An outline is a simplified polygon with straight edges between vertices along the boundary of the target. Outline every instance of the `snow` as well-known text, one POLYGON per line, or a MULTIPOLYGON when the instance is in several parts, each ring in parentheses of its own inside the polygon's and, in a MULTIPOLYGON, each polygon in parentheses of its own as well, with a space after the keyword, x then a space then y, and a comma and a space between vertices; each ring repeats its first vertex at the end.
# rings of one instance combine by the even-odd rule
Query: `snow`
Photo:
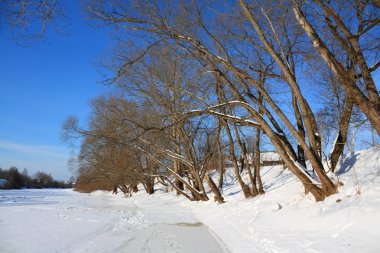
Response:
POLYGON ((266 161, 280 161, 282 160, 280 156, 277 152, 271 151, 267 151, 269 152, 261 152, 260 155, 260 160, 261 162, 266 161))
POLYGON ((354 156, 346 157, 342 162, 342 174, 338 178, 344 185, 339 189, 339 193, 328 198, 323 202, 315 203, 313 196, 302 194, 302 186, 291 174, 288 170, 282 170, 281 166, 265 167, 262 172, 266 194, 249 200, 244 200, 242 194, 234 194, 237 189, 235 185, 223 192, 228 203, 218 206, 210 202, 200 203, 193 209, 204 223, 214 230, 226 244, 232 252, 380 252, 380 244, 378 240, 380 233, 378 229, 380 225, 380 151, 377 147, 367 151, 358 152, 354 156))
POLYGON ((12 190, 0 192, 1 199, 0 212, 0 238, 1 252, 152 252, 192 252, 196 250, 206 252, 228 252, 211 232, 201 223, 193 218, 191 213, 185 210, 175 210, 173 206, 167 206, 159 199, 154 202, 154 209, 142 208, 135 204, 134 199, 126 199, 122 196, 116 196, 103 192, 96 192, 92 194, 80 194, 70 190, 12 190))
MULTIPOLYGON (((261 151, 260 154, 260 163, 263 164, 263 162, 275 162, 282 161, 282 160, 280 156, 277 152, 273 151, 261 151)), ((248 160, 249 164, 252 164, 254 157, 253 159, 254 154, 253 153, 249 153, 248 156, 248 160)))
POLYGON ((332 144, 331 150, 330 151, 330 155, 328 156, 332 156, 331 155, 334 150, 337 143, 338 137, 338 136, 337 134, 332 144))
MULTIPOLYGON (((159 189, 154 195, 148 195, 141 191, 130 198, 99 191, 91 194, 81 194, 68 190, 34 190, 0 191, 0 238, 1 252, 239 252, 380 252, 380 229, 380 148, 374 148, 342 158, 334 178, 343 184, 338 193, 317 204, 312 196, 304 194, 300 183, 284 166, 267 166, 262 168, 262 177, 266 194, 250 199, 245 199, 231 171, 226 172, 224 193, 226 204, 218 204, 212 201, 202 202, 191 202, 181 196, 176 196, 174 192, 165 193, 163 189, 159 189)), ((216 182, 219 174, 214 173, 216 182)))
POLYGON ((215 57, 221 61, 225 62, 227 61, 223 58, 219 56, 217 56, 215 57))

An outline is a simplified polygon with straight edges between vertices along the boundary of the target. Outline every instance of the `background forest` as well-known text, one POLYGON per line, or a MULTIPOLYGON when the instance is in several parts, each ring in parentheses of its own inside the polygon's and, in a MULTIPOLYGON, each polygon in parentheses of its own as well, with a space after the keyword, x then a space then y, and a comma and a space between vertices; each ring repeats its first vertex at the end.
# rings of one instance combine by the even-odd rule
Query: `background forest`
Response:
POLYGON ((68 182, 60 181, 55 180, 51 175, 44 172, 39 171, 34 176, 30 176, 26 168, 20 173, 17 167, 12 167, 7 170, 0 169, 0 189, 10 189, 33 188, 71 188, 75 180, 73 176, 68 182))

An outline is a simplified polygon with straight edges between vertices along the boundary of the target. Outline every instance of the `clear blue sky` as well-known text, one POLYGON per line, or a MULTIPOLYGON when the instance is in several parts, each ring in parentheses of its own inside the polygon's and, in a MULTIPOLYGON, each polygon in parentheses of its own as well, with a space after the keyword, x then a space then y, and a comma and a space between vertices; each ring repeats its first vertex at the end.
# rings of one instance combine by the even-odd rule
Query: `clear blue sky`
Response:
POLYGON ((95 64, 100 56, 111 46, 106 31, 92 28, 88 25, 80 10, 79 1, 66 1, 66 11, 71 23, 69 28, 73 33, 65 36, 53 31, 46 32, 44 40, 30 42, 30 47, 22 47, 9 37, 9 32, 0 32, 0 168, 7 169, 11 166, 16 166, 22 171, 26 167, 31 176, 39 170, 51 173, 54 178, 61 180, 67 180, 73 173, 67 168, 67 161, 70 156, 70 149, 60 141, 62 123, 68 115, 77 115, 82 122, 86 120, 90 110, 88 103, 90 99, 110 89, 97 83, 103 79, 96 69, 95 64))

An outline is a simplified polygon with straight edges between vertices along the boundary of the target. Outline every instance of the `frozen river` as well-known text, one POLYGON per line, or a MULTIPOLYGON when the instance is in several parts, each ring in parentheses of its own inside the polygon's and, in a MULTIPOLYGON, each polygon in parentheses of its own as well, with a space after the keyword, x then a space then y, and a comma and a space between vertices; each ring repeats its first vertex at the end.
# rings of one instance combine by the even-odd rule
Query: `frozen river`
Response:
POLYGON ((16 190, 0 191, 0 238, 1 252, 34 252, 38 253, 49 252, 175 252, 229 252, 220 241, 206 226, 194 219, 191 213, 186 210, 167 205, 161 201, 156 201, 154 197, 150 198, 149 202, 141 203, 134 202, 133 198, 126 199, 103 193, 97 193, 89 195, 77 193, 71 190, 52 190, 16 190))

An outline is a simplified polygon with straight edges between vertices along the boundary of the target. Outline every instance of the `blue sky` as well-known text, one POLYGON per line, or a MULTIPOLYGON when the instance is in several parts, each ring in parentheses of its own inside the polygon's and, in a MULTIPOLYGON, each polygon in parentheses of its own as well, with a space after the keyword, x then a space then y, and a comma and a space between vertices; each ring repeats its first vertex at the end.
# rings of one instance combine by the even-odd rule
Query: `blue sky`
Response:
POLYGON ((77 115, 83 123, 90 112, 89 100, 94 97, 110 89, 98 83, 102 78, 95 66, 97 60, 105 51, 111 47, 111 42, 108 38, 106 31, 95 29, 89 26, 82 15, 78 1, 67 1, 71 4, 65 7, 71 24, 68 28, 72 33, 66 37, 54 31, 48 31, 43 40, 32 41, 28 47, 19 46, 14 40, 9 38, 10 32, 0 32, 0 168, 6 169, 14 165, 22 171, 26 167, 31 175, 40 170, 51 173, 54 178, 66 181, 73 173, 67 167, 67 162, 71 152, 60 140, 62 123, 68 115, 77 115))

